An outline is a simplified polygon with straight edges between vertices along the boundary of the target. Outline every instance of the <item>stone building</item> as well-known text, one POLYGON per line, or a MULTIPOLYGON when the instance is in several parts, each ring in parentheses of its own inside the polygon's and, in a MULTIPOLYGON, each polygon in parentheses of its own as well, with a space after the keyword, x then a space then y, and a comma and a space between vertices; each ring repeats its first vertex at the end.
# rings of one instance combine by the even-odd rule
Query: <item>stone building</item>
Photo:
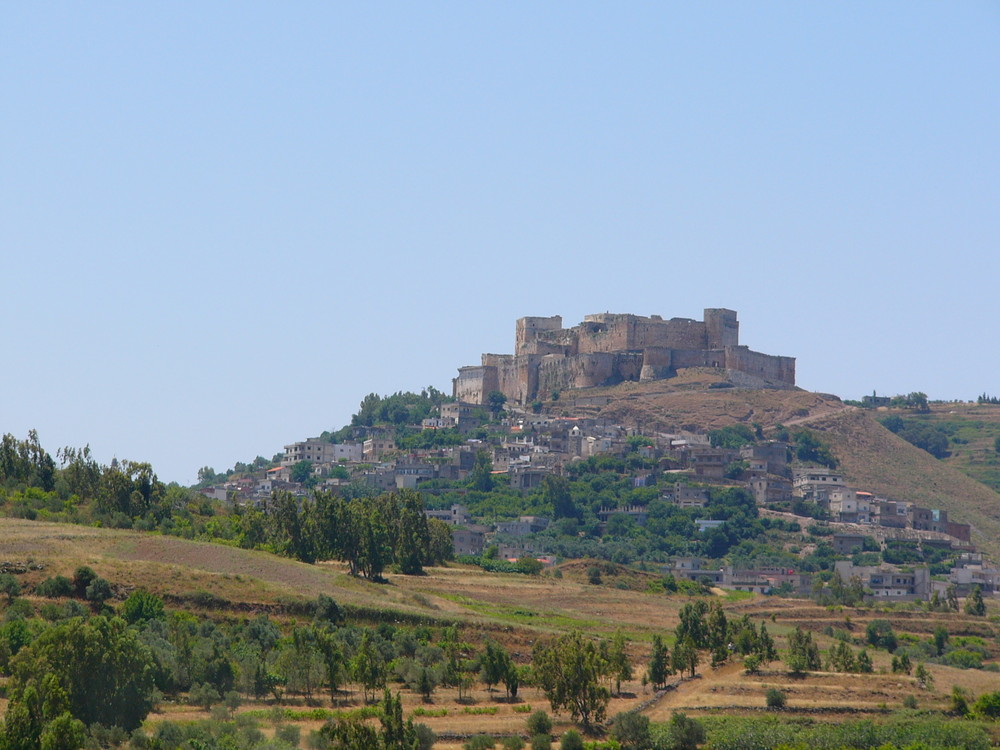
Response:
POLYGON ((856 576, 870 593, 865 599, 911 601, 928 599, 931 591, 931 580, 928 565, 905 568, 887 564, 876 566, 855 566, 849 561, 836 561, 835 570, 845 582, 856 576))
POLYGON ((317 464, 336 463, 341 461, 352 462, 360 462, 362 458, 362 446, 358 444, 334 444, 320 438, 309 438, 309 439, 284 446, 284 454, 281 462, 281 466, 291 466, 301 461, 306 460, 317 464))
POLYGON ((703 322, 684 318, 665 319, 655 315, 648 317, 629 314, 589 314, 580 325, 564 330, 561 316, 521 318, 516 322, 515 354, 484 354, 480 365, 461 367, 452 387, 457 400, 471 404, 485 404, 489 392, 500 391, 511 401, 523 404, 554 391, 614 384, 625 381, 643 381, 669 378, 681 367, 715 367, 743 373, 762 386, 792 387, 795 381, 795 358, 769 355, 752 351, 738 341, 739 326, 736 312, 728 309, 705 309, 703 322))

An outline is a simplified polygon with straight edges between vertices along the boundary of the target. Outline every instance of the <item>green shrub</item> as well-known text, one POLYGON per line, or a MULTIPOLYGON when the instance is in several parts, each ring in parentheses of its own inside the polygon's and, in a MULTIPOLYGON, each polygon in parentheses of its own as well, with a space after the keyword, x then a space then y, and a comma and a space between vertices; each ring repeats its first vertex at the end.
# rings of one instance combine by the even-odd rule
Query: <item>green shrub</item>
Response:
POLYGON ((464 750, 491 750, 495 744, 495 740, 493 736, 486 734, 480 734, 472 737, 463 744, 464 750))
POLYGON ((786 694, 782 690, 775 688, 771 688, 766 691, 766 704, 769 709, 781 709, 785 707, 786 703, 786 694))
POLYGON ((548 714, 543 710, 536 710, 527 720, 526 725, 530 735, 546 735, 550 734, 552 727, 552 721, 548 714))
POLYGON ((74 592, 72 581, 64 576, 59 575, 45 579, 37 585, 35 591, 36 595, 49 598, 62 598, 72 596, 74 592))
POLYGON ((620 742, 623 750, 642 750, 650 746, 651 739, 649 717, 634 711, 618 713, 612 720, 609 735, 614 739, 620 742))

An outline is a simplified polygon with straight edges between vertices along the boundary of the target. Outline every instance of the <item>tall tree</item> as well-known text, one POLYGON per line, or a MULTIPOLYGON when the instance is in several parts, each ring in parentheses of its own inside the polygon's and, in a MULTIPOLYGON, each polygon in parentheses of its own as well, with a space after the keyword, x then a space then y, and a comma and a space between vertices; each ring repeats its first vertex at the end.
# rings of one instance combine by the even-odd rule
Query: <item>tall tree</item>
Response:
POLYGON ((488 492, 493 489, 492 466, 492 461, 488 452, 484 449, 479 449, 476 454, 473 468, 470 474, 470 487, 481 492, 488 492))
POLYGON ((12 662, 11 697, 15 701, 43 675, 52 674, 66 693, 69 709, 73 716, 89 725, 97 723, 107 726, 120 726, 129 731, 138 727, 151 709, 154 684, 154 661, 149 649, 140 642, 136 631, 127 627, 125 621, 118 618, 109 619, 98 616, 88 620, 74 619, 43 631, 31 645, 22 649, 12 662))
POLYGON ((574 720, 580 719, 585 726, 603 721, 610 698, 610 691, 599 682, 606 669, 600 649, 594 642, 584 638, 580 632, 572 632, 545 644, 538 642, 533 651, 533 668, 539 684, 549 700, 553 710, 568 709, 574 720))
POLYGON ((653 686, 654 690, 659 690, 665 685, 667 676, 673 672, 670 659, 670 653, 659 634, 654 634, 652 638, 652 652, 648 668, 648 677, 649 681, 653 686))
POLYGON ((423 573, 423 565, 432 562, 430 549, 431 541, 427 517, 424 512, 424 504, 420 495, 412 490, 402 490, 398 495, 398 519, 396 541, 393 546, 397 562, 403 575, 419 575, 423 573))
POLYGON ((799 673, 812 670, 818 670, 822 667, 818 648, 814 641, 810 632, 802 630, 798 625, 793 632, 788 636, 789 650, 786 663, 793 672, 799 673))
POLYGON ((351 662, 351 671, 355 681, 361 685, 365 702, 373 700, 377 691, 385 687, 386 679, 386 665, 383 657, 368 631, 366 630, 351 662))
POLYGON ((615 695, 621 695, 621 683, 632 679, 633 675, 632 665, 627 652, 629 642, 622 630, 617 630, 612 639, 607 653, 608 668, 615 685, 615 695))
POLYGON ((570 484, 568 478, 548 474, 543 480, 542 487, 543 502, 552 504, 554 519, 567 518, 580 518, 581 514, 574 504, 570 490, 570 484))

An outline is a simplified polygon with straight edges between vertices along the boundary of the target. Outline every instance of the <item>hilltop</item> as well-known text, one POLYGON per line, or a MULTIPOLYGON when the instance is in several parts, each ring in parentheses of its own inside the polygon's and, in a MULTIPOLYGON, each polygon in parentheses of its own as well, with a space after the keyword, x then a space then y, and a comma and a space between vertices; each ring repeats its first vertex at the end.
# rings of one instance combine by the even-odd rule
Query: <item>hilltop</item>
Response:
POLYGON ((743 388, 735 385, 730 374, 720 368, 683 368, 671 379, 647 382, 626 382, 614 386, 568 390, 560 393, 558 400, 543 401, 547 411, 564 416, 594 417, 629 425, 641 425, 643 429, 664 432, 706 432, 735 424, 758 425, 767 429, 780 425, 791 426, 805 420, 852 409, 835 396, 794 389, 743 388))

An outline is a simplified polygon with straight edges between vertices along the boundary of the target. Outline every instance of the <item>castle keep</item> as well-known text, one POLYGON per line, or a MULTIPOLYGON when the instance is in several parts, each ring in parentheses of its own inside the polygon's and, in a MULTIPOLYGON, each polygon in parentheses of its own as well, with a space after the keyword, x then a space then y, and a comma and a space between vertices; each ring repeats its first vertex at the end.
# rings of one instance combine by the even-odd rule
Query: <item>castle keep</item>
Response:
POLYGON ((670 378, 681 367, 716 367, 743 374, 743 382, 764 387, 792 387, 795 380, 795 358, 761 354, 739 344, 737 313, 727 309, 705 309, 703 321, 681 318, 664 319, 655 315, 648 317, 629 314, 589 314, 580 325, 563 329, 561 316, 520 318, 517 322, 514 355, 482 354, 482 365, 462 367, 453 382, 453 395, 462 403, 484 404, 490 391, 500 391, 511 401, 524 404, 542 395, 566 389, 611 385, 625 381, 644 381, 670 378))

